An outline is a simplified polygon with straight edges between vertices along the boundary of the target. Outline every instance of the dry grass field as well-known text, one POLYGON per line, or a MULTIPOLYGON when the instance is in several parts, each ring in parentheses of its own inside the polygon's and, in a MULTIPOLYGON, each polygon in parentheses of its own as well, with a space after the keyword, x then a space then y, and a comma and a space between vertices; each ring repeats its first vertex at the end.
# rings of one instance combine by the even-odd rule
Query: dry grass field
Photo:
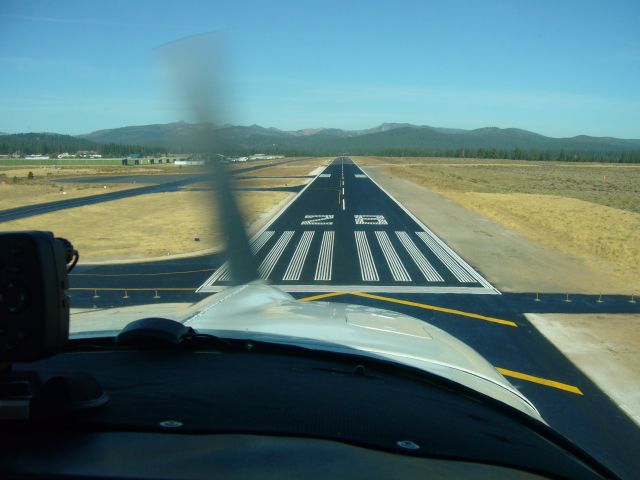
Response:
MULTIPOLYGON (((198 182, 179 191, 145 195, 59 211, 0 224, 2 230, 42 229, 54 231, 56 235, 69 238, 80 251, 82 262, 136 259, 182 254, 221 248, 221 240, 216 227, 216 220, 210 192, 197 190, 208 185, 198 182), (197 242, 193 239, 197 236, 201 239, 197 242)), ((74 198, 121 189, 139 187, 132 184, 107 184, 107 190, 102 184, 60 183, 62 177, 182 173, 204 171, 200 167, 164 165, 130 167, 111 166, 97 167, 33 167, 0 169, 0 210, 68 198, 74 198), (28 171, 34 172, 34 180, 27 179, 28 171), (13 175, 19 180, 14 184, 13 175)), ((295 186, 305 183, 304 178, 268 178, 307 175, 321 165, 327 164, 331 158, 311 158, 289 159, 280 160, 229 165, 231 170, 257 166, 267 167, 245 174, 261 178, 248 178, 238 175, 236 185, 242 188, 295 186)), ((248 227, 264 216, 275 213, 274 209, 293 194, 284 192, 266 192, 238 191, 237 195, 248 227)))
POLYGON ((10 183, 3 183, 0 179, 0 210, 10 209, 23 206, 81 197, 128 189, 138 187, 138 185, 124 184, 108 184, 104 185, 88 184, 59 184, 39 182, 28 182, 16 184, 10 183))
MULTIPOLYGON (((75 208, 2 223, 2 230, 23 230, 28 229, 49 230, 72 241, 81 254, 82 262, 132 259, 189 253, 209 249, 221 248, 221 240, 216 227, 215 209, 211 208, 210 192, 180 191, 145 195, 75 208), (193 241, 196 236, 200 238, 199 242, 193 241)), ((238 192, 238 198, 248 226, 262 214, 286 198, 289 194, 278 192, 238 192)))
POLYGON ((612 274, 628 282, 633 289, 640 291, 640 279, 637 273, 637 266, 640 262, 640 165, 618 164, 568 164, 524 161, 427 158, 394 158, 362 157, 356 159, 361 165, 382 165, 389 175, 405 178, 438 192, 464 206, 561 252, 582 258, 595 268, 612 274))

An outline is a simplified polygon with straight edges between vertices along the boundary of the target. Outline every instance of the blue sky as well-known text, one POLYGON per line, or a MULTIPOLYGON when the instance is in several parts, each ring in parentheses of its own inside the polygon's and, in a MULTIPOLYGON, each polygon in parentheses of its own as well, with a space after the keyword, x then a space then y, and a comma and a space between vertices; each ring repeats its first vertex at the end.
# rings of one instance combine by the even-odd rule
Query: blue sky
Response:
POLYGON ((583 1, 348 1, 210 1, 204 2, 118 1, 4 1, 0 7, 0 132, 49 131, 76 134, 103 128, 184 120, 185 116, 154 69, 153 50, 163 44, 186 36, 214 30, 222 31, 226 38, 231 111, 228 122, 292 129, 319 127, 368 128, 387 121, 462 128, 517 127, 552 136, 595 135, 640 139, 640 4, 637 0, 597 2, 583 1))

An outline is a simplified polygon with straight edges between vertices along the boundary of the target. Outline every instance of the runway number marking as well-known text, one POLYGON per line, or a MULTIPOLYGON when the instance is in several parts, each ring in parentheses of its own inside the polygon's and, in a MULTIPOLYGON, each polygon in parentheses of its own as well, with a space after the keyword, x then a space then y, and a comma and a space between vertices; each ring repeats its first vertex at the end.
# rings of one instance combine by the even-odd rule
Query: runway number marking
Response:
POLYGON ((354 215, 355 223, 357 225, 387 225, 388 223, 383 215, 354 215))
POLYGON ((301 225, 333 225, 334 215, 323 215, 314 214, 310 215, 305 215, 304 219, 301 223, 301 225))

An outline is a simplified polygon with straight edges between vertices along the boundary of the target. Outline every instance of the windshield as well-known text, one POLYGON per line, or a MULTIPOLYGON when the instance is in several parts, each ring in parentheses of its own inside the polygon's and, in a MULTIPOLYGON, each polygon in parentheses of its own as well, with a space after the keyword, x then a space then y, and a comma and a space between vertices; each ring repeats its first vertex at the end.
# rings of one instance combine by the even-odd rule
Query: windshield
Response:
MULTIPOLYGON (((414 2, 232 3, 137 2, 128 6, 77 2, 7 2, 0 13, 0 231, 47 230, 74 243, 81 259, 70 275, 71 335, 113 335, 135 318, 162 317, 186 322, 207 308, 209 298, 237 284, 225 248, 242 252, 242 238, 229 233, 229 222, 242 221, 257 276, 279 290, 260 325, 274 334, 279 315, 298 311, 286 302, 352 304, 397 312, 395 316, 356 310, 342 323, 385 334, 385 353, 396 355, 407 346, 397 339, 434 337, 419 325, 433 326, 469 345, 536 407, 546 422, 622 474, 640 470, 630 439, 640 440, 640 346, 640 91, 638 5, 629 1, 613 5, 414 2), (235 200, 229 205, 219 193, 229 187, 235 200)), ((218 327, 230 333, 239 328, 221 307, 218 327)), ((290 331, 322 341, 322 332, 307 325, 290 331)))

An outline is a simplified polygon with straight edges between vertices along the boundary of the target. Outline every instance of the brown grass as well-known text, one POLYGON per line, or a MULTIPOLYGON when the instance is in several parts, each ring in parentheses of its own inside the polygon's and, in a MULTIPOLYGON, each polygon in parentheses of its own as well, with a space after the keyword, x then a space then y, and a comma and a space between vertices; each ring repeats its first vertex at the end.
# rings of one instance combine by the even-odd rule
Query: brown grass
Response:
MULTIPOLYGON (((71 209, 3 223, 2 230, 23 230, 28 229, 49 230, 72 241, 79 250, 83 262, 165 256, 221 247, 221 238, 215 227, 216 217, 209 205, 211 204, 209 192, 197 192, 179 191, 145 195, 71 209), (199 236, 201 241, 195 243, 194 236, 199 236)), ((278 192, 238 192, 238 198, 248 225, 255 221, 259 216, 286 198, 289 194, 278 192)))
POLYGON ((37 181, 25 181, 17 184, 0 182, 0 210, 8 209, 17 207, 73 198, 77 198, 138 187, 138 185, 124 184, 115 184, 111 183, 105 185, 73 183, 58 184, 49 182, 41 182, 37 181))
MULTIPOLYGON (((1 229, 6 230, 41 229, 49 230, 72 241, 80 251, 83 261, 123 260, 163 256, 221 248, 220 234, 213 226, 216 217, 211 208, 210 192, 191 190, 207 186, 197 183, 181 191, 151 194, 70 209, 3 223, 1 229), (201 237, 199 242, 194 241, 195 236, 201 237)), ((108 166, 103 167, 39 168, 30 167, 5 170, 6 179, 16 175, 21 179, 17 184, 0 180, 0 209, 39 203, 66 198, 78 197, 120 189, 136 187, 131 185, 107 184, 107 189, 98 184, 62 183, 56 181, 58 177, 154 173, 201 171, 193 167, 178 168, 172 164, 134 167, 108 166), (36 177, 33 181, 25 179, 29 171, 33 171, 36 177), (63 196, 60 192, 61 186, 68 193, 63 196)), ((251 176, 276 176, 307 175, 320 165, 329 163, 330 158, 300 158, 290 163, 280 164, 288 159, 230 165, 232 169, 265 164, 267 168, 246 173, 251 176)), ((282 192, 264 192, 238 191, 237 195, 248 226, 263 216, 271 214, 273 209, 292 194, 282 192)), ((306 179, 270 178, 243 178, 238 176, 237 187, 273 187, 301 185, 306 179)))

